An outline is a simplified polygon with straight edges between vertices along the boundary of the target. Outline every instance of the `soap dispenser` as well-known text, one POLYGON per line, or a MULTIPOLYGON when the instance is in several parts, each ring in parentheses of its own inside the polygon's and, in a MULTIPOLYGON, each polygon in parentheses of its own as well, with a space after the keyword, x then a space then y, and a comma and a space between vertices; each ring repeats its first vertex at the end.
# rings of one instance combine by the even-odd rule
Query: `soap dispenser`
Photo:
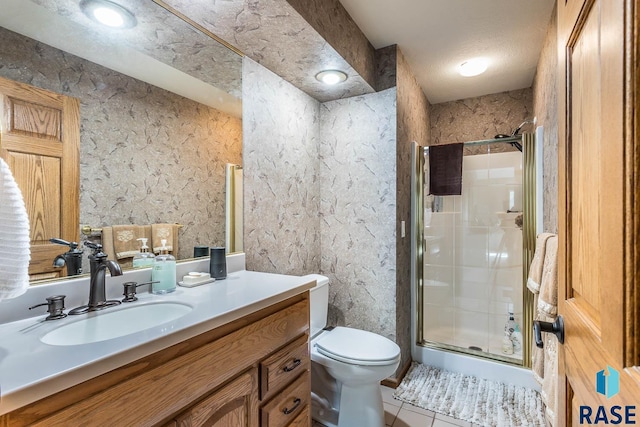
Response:
POLYGON ((149 252, 149 248, 147 245, 148 238, 139 238, 136 240, 141 241, 141 246, 140 250, 133 258, 132 265, 134 269, 139 268, 153 267, 155 255, 151 252, 149 252))
POLYGON ((174 257, 168 253, 168 249, 166 247, 166 239, 161 239, 161 245, 160 254, 154 258, 152 273, 152 293, 157 294, 165 294, 175 291, 176 287, 176 261, 174 257))

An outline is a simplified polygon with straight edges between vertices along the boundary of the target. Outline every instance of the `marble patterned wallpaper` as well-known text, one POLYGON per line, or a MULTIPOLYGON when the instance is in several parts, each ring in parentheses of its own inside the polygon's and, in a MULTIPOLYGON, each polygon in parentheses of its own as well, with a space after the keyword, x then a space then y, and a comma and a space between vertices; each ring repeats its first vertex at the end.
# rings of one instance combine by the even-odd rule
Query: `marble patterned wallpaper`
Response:
MULTIPOLYGON (((533 103, 533 92, 531 88, 527 88, 437 104, 432 105, 430 121, 431 131, 431 141, 430 145, 434 145, 494 138, 498 134, 511 134, 513 130, 525 120, 532 120, 534 116, 533 103)), ((511 151, 515 150, 509 145, 504 144, 492 145, 492 152, 511 151)), ((533 131, 532 125, 527 125, 521 130, 526 131, 533 131)))
POLYGON ((330 278, 330 302, 329 313, 330 323, 368 330, 396 340, 396 250, 395 246, 396 176, 396 88, 391 88, 382 92, 328 102, 320 106, 320 138, 321 254, 321 272, 330 278))
POLYGON ((244 204, 245 208, 244 239, 247 269, 286 274, 301 275, 320 272, 320 180, 318 156, 319 144, 319 102, 246 56, 243 63, 243 140, 244 204))
POLYGON ((543 149, 544 159, 543 164, 544 198, 543 227, 545 232, 557 233, 558 227, 558 126, 557 79, 558 68, 557 55, 557 14, 555 9, 551 17, 542 51, 540 57, 533 85, 533 108, 539 125, 544 126, 544 144, 543 149))
MULTIPOLYGON (((245 57, 244 63, 243 124, 244 145, 243 156, 245 183, 245 248, 247 269, 300 275, 319 272, 331 278, 329 324, 351 326, 376 332, 395 340, 409 340, 409 335, 398 337, 396 321, 396 139, 397 125, 395 88, 376 93, 321 104, 259 64, 245 57)), ((402 352, 410 359, 410 346, 402 352)), ((409 302, 406 312, 410 319, 409 302)))
POLYGON ((378 91, 380 91, 397 86, 397 72, 398 60, 397 59, 398 45, 391 45, 384 48, 378 49, 375 51, 376 73, 376 86, 378 91))
POLYGON ((397 48, 396 60, 397 64, 397 146, 396 155, 397 171, 396 248, 397 266, 396 289, 396 316, 398 343, 402 350, 402 358, 399 369, 402 369, 411 357, 411 346, 413 339, 411 335, 411 243, 410 235, 411 223, 411 172, 413 168, 412 158, 412 146, 414 141, 421 145, 428 145, 431 131, 429 126, 431 111, 431 106, 414 76, 400 49, 397 48), (406 221, 406 237, 400 237, 400 221, 406 221))
POLYGON ((0 28, 0 76, 15 80, 81 99, 81 121, 80 168, 81 182, 80 223, 94 226, 135 223, 175 222, 184 224, 180 237, 180 258, 191 257, 196 244, 224 245, 225 227, 225 166, 226 162, 241 163, 242 139, 241 120, 92 63, 4 29, 0 28))

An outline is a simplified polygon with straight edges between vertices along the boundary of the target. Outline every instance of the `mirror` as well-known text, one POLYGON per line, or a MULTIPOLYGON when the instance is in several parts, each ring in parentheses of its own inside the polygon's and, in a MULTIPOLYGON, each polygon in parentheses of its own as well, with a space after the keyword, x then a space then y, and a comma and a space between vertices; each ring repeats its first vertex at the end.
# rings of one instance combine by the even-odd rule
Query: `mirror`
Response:
MULTIPOLYGON (((180 223, 178 259, 192 258, 195 246, 225 246, 225 165, 242 163, 241 91, 241 56, 216 41, 152 1, 116 0, 134 16, 135 25, 129 28, 117 29, 99 25, 81 10, 90 0, 0 0, 0 76, 79 99, 80 103, 80 224, 96 229, 112 225, 170 223, 180 223)), ((88 273, 88 261, 84 259, 83 268, 88 273)), ((88 239, 100 239, 99 232, 88 239)), ((60 245, 60 254, 69 249, 60 245)))

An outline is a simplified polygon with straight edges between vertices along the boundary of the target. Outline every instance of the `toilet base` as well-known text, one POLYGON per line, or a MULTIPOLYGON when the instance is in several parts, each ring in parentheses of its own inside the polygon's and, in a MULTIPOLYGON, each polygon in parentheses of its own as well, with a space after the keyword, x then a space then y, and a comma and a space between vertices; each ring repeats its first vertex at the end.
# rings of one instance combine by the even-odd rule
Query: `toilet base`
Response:
POLYGON ((355 426, 380 427, 384 427, 384 411, 380 385, 377 383, 366 385, 358 385, 356 389, 344 384, 342 385, 340 408, 338 427, 351 427, 355 426))
POLYGON ((317 397, 314 399, 312 394, 312 418, 327 427, 352 427, 356 426, 377 427, 384 427, 384 411, 380 386, 376 384, 363 387, 361 385, 354 389, 343 384, 340 395, 340 411, 326 404, 327 402, 317 397))

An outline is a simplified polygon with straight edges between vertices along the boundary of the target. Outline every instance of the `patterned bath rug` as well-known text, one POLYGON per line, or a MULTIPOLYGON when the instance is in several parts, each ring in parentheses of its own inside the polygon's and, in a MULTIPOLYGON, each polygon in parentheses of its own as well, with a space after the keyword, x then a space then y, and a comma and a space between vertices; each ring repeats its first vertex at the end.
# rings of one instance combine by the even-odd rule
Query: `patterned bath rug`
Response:
POLYGON ((392 396, 397 399, 428 410, 487 427, 512 427, 545 426, 543 403, 537 391, 518 386, 483 379, 467 375, 442 370, 414 362, 409 371, 392 396))

